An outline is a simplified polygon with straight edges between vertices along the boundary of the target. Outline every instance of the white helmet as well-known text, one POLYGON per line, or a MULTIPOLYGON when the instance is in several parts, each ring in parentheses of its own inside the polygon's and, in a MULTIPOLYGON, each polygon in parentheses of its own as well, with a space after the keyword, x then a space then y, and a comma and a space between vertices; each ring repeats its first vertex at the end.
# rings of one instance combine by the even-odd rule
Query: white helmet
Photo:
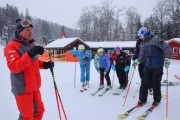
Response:
POLYGON ((79 52, 83 52, 85 49, 84 45, 79 45, 78 48, 79 52))

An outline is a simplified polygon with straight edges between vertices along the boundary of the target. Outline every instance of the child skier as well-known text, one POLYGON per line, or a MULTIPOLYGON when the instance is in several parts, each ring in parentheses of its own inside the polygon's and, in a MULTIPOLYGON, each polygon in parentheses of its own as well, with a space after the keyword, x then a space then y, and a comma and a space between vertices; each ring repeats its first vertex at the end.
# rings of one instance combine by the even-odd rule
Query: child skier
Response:
POLYGON ((99 74, 100 72, 100 84, 99 89, 102 89, 104 86, 104 76, 107 82, 107 88, 108 90, 111 86, 111 83, 109 75, 110 71, 110 59, 108 55, 109 54, 104 53, 104 49, 103 48, 99 48, 98 50, 98 54, 95 55, 94 60, 94 64, 96 69, 99 74))
POLYGON ((120 47, 115 47, 114 50, 115 51, 111 56, 110 58, 111 62, 111 68, 115 71, 116 71, 117 76, 119 81, 120 87, 120 89, 125 89, 128 83, 128 74, 130 67, 131 62, 130 58, 128 54, 122 51, 120 47))

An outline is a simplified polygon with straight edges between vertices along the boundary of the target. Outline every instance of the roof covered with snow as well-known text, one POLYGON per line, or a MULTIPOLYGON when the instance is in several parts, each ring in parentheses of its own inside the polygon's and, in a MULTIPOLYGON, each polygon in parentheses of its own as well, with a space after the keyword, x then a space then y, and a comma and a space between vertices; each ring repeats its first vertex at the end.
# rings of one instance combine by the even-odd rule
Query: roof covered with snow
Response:
POLYGON ((79 40, 87 45, 91 48, 96 48, 100 47, 107 48, 112 48, 116 46, 119 46, 125 48, 134 48, 136 44, 136 41, 112 41, 100 42, 96 42, 84 41, 79 38, 64 38, 62 39, 58 39, 48 44, 45 48, 62 48, 70 44, 76 40, 79 40))
POLYGON ((74 41, 78 39, 79 40, 83 42, 80 38, 76 37, 74 38, 66 38, 58 39, 48 44, 45 48, 61 48, 66 46, 74 41))
POLYGON ((168 43, 173 42, 175 42, 180 43, 180 38, 173 38, 169 40, 168 43))
POLYGON ((130 47, 134 48, 136 44, 136 41, 108 41, 104 42, 84 42, 92 48, 96 48, 101 47, 106 48, 110 48, 118 46, 120 47, 127 48, 125 47, 132 48, 130 47))
POLYGON ((180 43, 180 38, 172 38, 171 40, 179 41, 180 43))

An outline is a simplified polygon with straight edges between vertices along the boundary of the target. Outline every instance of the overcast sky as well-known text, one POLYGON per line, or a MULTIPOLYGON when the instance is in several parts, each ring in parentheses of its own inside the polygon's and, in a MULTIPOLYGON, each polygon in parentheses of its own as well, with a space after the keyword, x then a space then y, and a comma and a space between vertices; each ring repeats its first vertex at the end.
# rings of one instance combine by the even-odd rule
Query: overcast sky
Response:
MULTIPOLYGON (((87 7, 93 5, 101 5, 99 4, 103 1, 101 0, 0 0, 0 6, 2 7, 6 6, 7 2, 10 5, 16 6, 18 8, 19 12, 21 12, 25 13, 25 11, 26 7, 29 11, 30 15, 36 17, 50 21, 73 28, 74 28, 78 20, 81 13, 82 13, 82 9, 83 7, 87 7)), ((125 6, 128 7, 132 6, 137 8, 138 13, 141 15, 142 19, 143 20, 151 14, 152 14, 153 10, 153 9, 159 0, 113 0, 113 5, 117 5, 119 7, 125 6)))

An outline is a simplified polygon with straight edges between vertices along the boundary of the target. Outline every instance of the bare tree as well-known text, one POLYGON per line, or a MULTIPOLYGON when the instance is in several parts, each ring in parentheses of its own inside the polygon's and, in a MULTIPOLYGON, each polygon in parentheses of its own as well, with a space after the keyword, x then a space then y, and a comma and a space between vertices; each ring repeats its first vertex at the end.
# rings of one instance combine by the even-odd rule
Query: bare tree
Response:
POLYGON ((168 16, 166 4, 165 0, 161 0, 163 1, 159 1, 153 10, 154 11, 153 15, 155 16, 157 24, 156 22, 156 25, 158 25, 159 36, 163 38, 163 36, 165 32, 165 21, 167 24, 168 19, 167 21, 167 14, 168 16))
POLYGON ((127 22, 126 30, 126 36, 127 40, 134 40, 136 35, 136 23, 139 18, 140 15, 137 13, 137 9, 133 7, 129 7, 126 12, 126 24, 127 22))

